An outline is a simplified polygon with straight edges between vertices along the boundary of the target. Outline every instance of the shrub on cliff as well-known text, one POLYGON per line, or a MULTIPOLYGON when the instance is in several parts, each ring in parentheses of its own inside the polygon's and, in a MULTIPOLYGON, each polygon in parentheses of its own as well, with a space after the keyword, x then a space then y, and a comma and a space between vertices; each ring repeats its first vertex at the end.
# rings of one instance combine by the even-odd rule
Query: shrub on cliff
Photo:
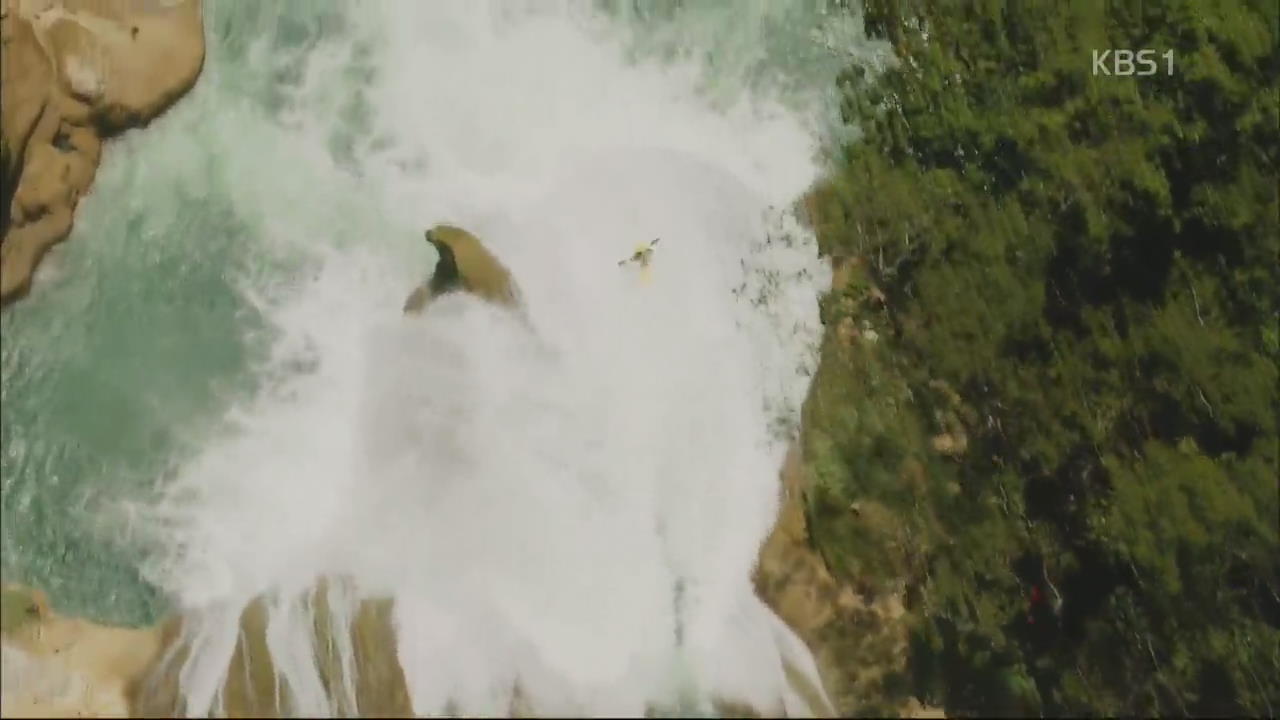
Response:
POLYGON ((1216 3, 914 3, 868 1, 868 31, 892 39, 902 63, 872 85, 854 68, 842 79, 848 117, 866 130, 863 139, 842 149, 837 174, 813 198, 819 233, 828 253, 866 258, 864 281, 879 286, 885 304, 838 301, 866 291, 843 289, 827 300, 832 329, 850 312, 880 328, 881 342, 826 354, 824 371, 841 373, 862 394, 843 412, 814 413, 809 430, 817 481, 809 499, 813 536, 836 571, 874 581, 898 572, 908 578, 918 623, 908 683, 916 694, 955 713, 1275 713, 1280 711, 1280 508, 1277 498, 1277 392, 1280 230, 1275 179, 1280 158, 1280 24, 1275 3, 1239 0, 1216 3), (1173 50, 1173 70, 1142 77, 1093 75, 1092 50, 1107 48, 1173 50), (847 506, 873 500, 897 514, 897 530, 875 534, 847 506), (946 458, 924 441, 930 435, 949 438, 946 458))

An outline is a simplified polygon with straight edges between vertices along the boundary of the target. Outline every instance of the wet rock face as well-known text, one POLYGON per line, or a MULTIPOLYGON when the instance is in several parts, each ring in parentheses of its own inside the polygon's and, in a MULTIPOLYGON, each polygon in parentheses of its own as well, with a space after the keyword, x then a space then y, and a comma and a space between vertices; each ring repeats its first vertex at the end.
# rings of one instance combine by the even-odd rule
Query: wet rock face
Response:
POLYGON ((430 279, 412 292, 406 300, 403 311, 407 314, 420 313, 433 298, 451 292, 460 291, 469 292, 491 302, 513 308, 519 308, 519 290, 508 269, 472 234, 460 228, 447 225, 438 225, 425 232, 426 240, 436 248, 439 259, 430 279))
POLYGON ((16 17, 7 3, 0 12, 5 13, 0 22, 0 90, 2 94, 0 109, 0 152, 3 156, 3 204, 0 208, 0 216, 7 228, 10 216, 10 204, 22 166, 23 152, 48 102, 48 89, 53 79, 53 68, 43 51, 29 22, 22 18, 16 17))
POLYGON ((3 96, 0 100, 0 181, 0 302, 6 303, 27 292, 32 273, 44 252, 69 234, 77 201, 88 190, 99 162, 102 140, 130 128, 144 125, 165 110, 195 83, 204 62, 201 0, 0 0, 0 67, 3 96))
MULTIPOLYGON (((53 612, 43 591, 12 583, 0 589, 0 651, 3 655, 3 680, 0 684, 0 717, 176 717, 187 712, 180 690, 180 675, 190 649, 182 615, 174 615, 159 624, 143 628, 112 627, 53 612)), ((330 580, 325 579, 306 598, 314 619, 315 637, 310 638, 319 677, 332 706, 344 716, 411 717, 413 713, 404 676, 398 662, 390 599, 362 599, 347 623, 335 622, 329 603, 330 580), (338 647, 350 647, 350 665, 340 656, 338 647), (335 633, 344 632, 349 636, 338 643, 335 633)), ((279 689, 279 677, 268 645, 266 600, 259 598, 242 611, 239 634, 220 688, 225 709, 231 717, 295 717, 307 713, 279 689)))

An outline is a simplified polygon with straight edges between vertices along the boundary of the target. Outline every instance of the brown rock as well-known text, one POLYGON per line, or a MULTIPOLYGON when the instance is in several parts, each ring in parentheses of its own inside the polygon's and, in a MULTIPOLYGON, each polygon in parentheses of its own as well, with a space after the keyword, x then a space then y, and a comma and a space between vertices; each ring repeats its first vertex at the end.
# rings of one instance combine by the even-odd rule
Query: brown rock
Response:
POLYGON ((160 654, 162 634, 159 629, 138 629, 106 627, 76 618, 62 616, 51 610, 42 592, 17 585, 4 586, 2 602, 5 619, 2 631, 6 678, 15 680, 0 697, 0 716, 13 717, 128 716, 127 686, 133 678, 140 677, 160 654))
MULTIPOLYGON (((18 585, 5 585, 0 596, 0 642, 4 655, 5 690, 0 696, 0 717, 176 717, 185 714, 179 676, 190 647, 180 614, 142 629, 103 625, 53 612, 41 591, 18 585)), ((324 688, 353 688, 354 698, 331 694, 341 716, 409 717, 413 715, 408 689, 398 661, 391 601, 387 599, 363 599, 348 623, 334 622, 326 595, 329 580, 322 580, 311 593, 307 603, 315 614, 315 660, 324 688), (346 645, 353 654, 350 666, 338 655, 338 648, 346 645), (340 629, 349 635, 342 643, 332 634, 340 629)), ((280 717, 296 715, 298 710, 280 688, 268 644, 265 604, 258 598, 241 615, 239 636, 229 659, 220 694, 229 717, 280 717)))
POLYGON ((1 0, 4 4, 2 27, 3 119, 4 180, 0 248, 0 304, 26 293, 33 270, 45 251, 68 235, 76 204, 92 182, 100 157, 101 139, 151 121, 194 85, 203 64, 204 46, 200 0, 1 0))
POLYGON ((59 69, 59 79, 66 91, 94 105, 96 125, 107 135, 151 121, 194 85, 203 64, 204 50, 201 5, 195 0, 138 2, 134 0, 63 0, 61 12, 50 8, 47 35, 59 69))
POLYGON ((11 227, 0 247, 0 297, 9 298, 20 296, 28 290, 31 277, 40 258, 47 249, 66 237, 72 227, 72 211, 70 207, 63 206, 33 222, 17 227, 11 227))
MULTIPOLYGON (((884 593, 860 592, 850 584, 836 579, 810 541, 804 507, 804 493, 807 485, 805 468, 799 446, 791 447, 781 475, 786 497, 773 530, 762 546, 754 578, 757 593, 812 650, 826 691, 834 707, 812 707, 819 717, 847 716, 860 708, 860 703, 882 691, 877 688, 889 672, 903 668, 907 652, 907 622, 900 589, 884 593)), ((859 504, 867 522, 891 523, 872 503, 859 504)))
POLYGON ((53 69, 38 41, 31 25, 27 20, 8 12, 0 23, 0 84, 3 96, 0 105, 0 144, 3 148, 3 190, 0 195, 6 223, 9 206, 22 165, 22 159, 29 139, 48 101, 49 89, 53 79, 53 69))
POLYGON ((27 222, 37 220, 56 208, 67 204, 73 190, 65 181, 70 178, 70 161, 68 155, 49 144, 42 143, 30 147, 26 155, 22 181, 14 197, 12 215, 16 226, 20 227, 27 222))
POLYGON ((460 228, 448 225, 438 225, 426 231, 425 236, 438 252, 439 259, 430 279, 413 290, 404 303, 403 312, 407 314, 420 314, 431 300, 448 292, 465 291, 497 304, 516 309, 520 307, 520 292, 508 269, 472 234, 460 228))
POLYGON ((967 449, 967 437, 962 433, 942 433, 932 437, 930 442, 932 447, 935 452, 952 457, 958 457, 964 454, 967 449))
POLYGON ((860 332, 853 318, 851 317, 844 317, 839 322, 836 331, 836 335, 841 344, 847 347, 852 347, 854 342, 859 338, 860 332))
POLYGON ((92 106, 70 95, 57 93, 58 102, 57 113, 65 125, 90 127, 93 121, 92 114, 93 110, 92 106))
POLYGON ((924 705, 917 699, 913 697, 909 699, 900 712, 901 717, 908 718, 947 718, 943 709, 924 705))
POLYGON ((951 406, 956 407, 962 405, 962 400, 959 395, 945 380, 937 379, 932 379, 928 382, 928 386, 942 394, 951 406))
POLYGON ((786 497, 773 531, 762 546, 755 577, 757 591, 792 629, 804 639, 830 620, 832 610, 824 601, 835 585, 821 558, 809 548, 805 519, 801 501, 802 487, 799 452, 793 447, 784 466, 783 479, 786 497))

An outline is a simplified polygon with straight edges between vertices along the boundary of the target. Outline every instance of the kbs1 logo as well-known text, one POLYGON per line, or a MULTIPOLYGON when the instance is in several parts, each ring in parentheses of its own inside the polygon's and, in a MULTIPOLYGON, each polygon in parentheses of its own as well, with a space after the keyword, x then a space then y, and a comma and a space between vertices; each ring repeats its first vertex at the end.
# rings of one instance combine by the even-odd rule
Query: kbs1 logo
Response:
POLYGON ((1112 49, 1098 50, 1094 49, 1092 53, 1093 76, 1148 76, 1155 75, 1163 69, 1167 75, 1172 75, 1174 68, 1174 53, 1172 49, 1160 54, 1151 49, 1132 50, 1128 49, 1112 49))

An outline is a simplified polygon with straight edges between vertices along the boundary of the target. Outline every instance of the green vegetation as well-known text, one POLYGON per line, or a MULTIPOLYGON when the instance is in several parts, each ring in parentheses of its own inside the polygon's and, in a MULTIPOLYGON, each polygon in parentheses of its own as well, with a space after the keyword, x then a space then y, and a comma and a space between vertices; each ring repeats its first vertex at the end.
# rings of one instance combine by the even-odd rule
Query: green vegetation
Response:
MULTIPOLYGON (((1266 714, 1280 713, 1280 502, 1277 498, 1280 228, 1276 181, 1280 154, 1280 20, 1272 0, 1020 4, 867 1, 868 32, 891 40, 902 62, 872 83, 855 67, 842 78, 847 117, 864 126, 864 138, 842 149, 835 175, 810 200, 823 249, 834 257, 859 259, 823 305, 829 336, 807 415, 806 452, 813 480, 807 505, 813 541, 835 573, 870 591, 905 582, 913 632, 908 672, 884 681, 884 694, 912 694, 953 714, 1266 714), (1173 49, 1174 72, 1142 77, 1094 76, 1093 48, 1173 49)), ((868 712, 893 706, 887 698, 860 698, 851 710, 868 712)))

